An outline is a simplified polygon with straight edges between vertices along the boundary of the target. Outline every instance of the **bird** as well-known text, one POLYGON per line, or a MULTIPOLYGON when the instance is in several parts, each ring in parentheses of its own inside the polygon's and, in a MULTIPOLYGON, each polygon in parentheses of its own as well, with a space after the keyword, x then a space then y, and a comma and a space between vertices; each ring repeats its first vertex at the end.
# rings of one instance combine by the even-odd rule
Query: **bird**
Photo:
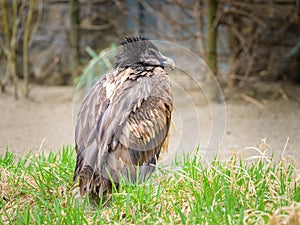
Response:
POLYGON ((118 188, 121 181, 124 177, 131 182, 141 182, 149 178, 154 171, 162 152, 167 152, 170 133, 171 116, 173 107, 173 97, 170 77, 166 71, 167 68, 173 69, 175 65, 173 60, 163 55, 149 39, 141 36, 135 37, 125 37, 121 43, 121 49, 116 56, 112 69, 100 78, 90 89, 85 96, 78 113, 75 131, 75 146, 77 157, 73 179, 75 183, 79 178, 79 192, 81 197, 92 194, 99 196, 112 193, 114 187, 118 188))

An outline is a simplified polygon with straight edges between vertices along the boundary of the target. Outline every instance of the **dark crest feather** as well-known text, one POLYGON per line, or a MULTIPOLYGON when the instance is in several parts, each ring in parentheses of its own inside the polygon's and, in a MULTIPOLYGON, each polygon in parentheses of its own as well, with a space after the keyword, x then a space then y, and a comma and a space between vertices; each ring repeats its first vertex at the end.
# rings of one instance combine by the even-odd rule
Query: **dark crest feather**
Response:
POLYGON ((123 41, 122 40, 121 45, 123 45, 123 46, 130 43, 142 41, 149 41, 149 39, 144 37, 140 35, 141 36, 133 37, 125 37, 123 41))
POLYGON ((159 51, 154 44, 153 46, 151 41, 149 39, 142 36, 139 36, 135 37, 125 37, 123 41, 121 43, 123 47, 123 48, 116 57, 115 59, 114 68, 126 68, 130 67, 135 68, 139 64, 141 63, 141 59, 140 57, 143 52, 150 48, 155 49, 158 53, 159 51))

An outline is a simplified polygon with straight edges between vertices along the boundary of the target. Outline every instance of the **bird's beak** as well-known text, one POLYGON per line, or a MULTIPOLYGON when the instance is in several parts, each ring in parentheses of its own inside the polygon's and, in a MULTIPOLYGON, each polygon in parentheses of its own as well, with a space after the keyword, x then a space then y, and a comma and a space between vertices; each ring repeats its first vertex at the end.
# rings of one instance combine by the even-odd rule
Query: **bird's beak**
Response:
POLYGON ((175 68, 175 64, 174 60, 163 55, 161 56, 162 60, 162 66, 163 64, 164 68, 168 68, 172 70, 175 68))

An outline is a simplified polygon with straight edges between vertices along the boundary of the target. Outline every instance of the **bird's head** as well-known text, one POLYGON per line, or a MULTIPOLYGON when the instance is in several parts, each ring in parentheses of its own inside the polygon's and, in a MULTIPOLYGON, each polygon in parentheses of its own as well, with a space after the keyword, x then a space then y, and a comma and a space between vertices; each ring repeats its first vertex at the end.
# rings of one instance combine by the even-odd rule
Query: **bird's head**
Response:
POLYGON ((163 55, 151 41, 143 37, 139 36, 140 37, 134 37, 132 38, 126 37, 122 43, 123 47, 122 51, 116 56, 115 68, 122 68, 138 66, 160 66, 164 68, 169 68, 173 69, 175 65, 174 61, 170 58, 163 55))

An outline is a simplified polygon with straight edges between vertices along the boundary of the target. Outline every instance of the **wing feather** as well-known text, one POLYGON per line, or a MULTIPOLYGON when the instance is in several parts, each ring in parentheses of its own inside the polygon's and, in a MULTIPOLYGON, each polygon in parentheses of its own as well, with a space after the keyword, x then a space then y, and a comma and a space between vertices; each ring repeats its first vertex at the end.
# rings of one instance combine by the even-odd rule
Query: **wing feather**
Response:
MULTIPOLYGON (((172 101, 171 86, 170 79, 162 68, 159 67, 154 69, 153 73, 149 76, 134 76, 135 71, 129 68, 121 72, 115 71, 102 78, 98 81, 87 95, 80 110, 76 127, 75 136, 76 145, 78 155, 74 179, 76 180, 81 171, 87 166, 91 167, 94 171, 98 171, 103 176, 112 177, 113 180, 118 183, 120 174, 128 175, 134 180, 136 176, 136 166, 148 165, 155 162, 159 154, 162 147, 167 145, 170 123, 171 123, 172 101)), ((140 171, 143 176, 150 171, 140 171)))
MULTIPOLYGON (((172 97, 170 80, 164 71, 160 68, 154 71, 154 74, 150 77, 141 77, 133 87, 129 88, 127 93, 123 92, 124 96, 121 93, 115 101, 120 103, 116 104, 113 111, 122 113, 121 114, 127 118, 118 126, 113 134, 114 138, 118 140, 123 147, 123 148, 119 150, 111 149, 111 151, 121 151, 118 154, 119 159, 126 163, 121 164, 113 169, 108 166, 106 170, 112 174, 119 173, 126 174, 129 169, 131 172, 132 179, 135 179, 135 171, 134 167, 148 164, 154 157, 158 156, 163 146, 166 146, 162 149, 167 150, 169 130, 171 121, 172 103, 172 97), (126 101, 127 104, 122 104, 122 101, 126 101), (128 103, 128 98, 131 100, 128 103)), ((109 154, 107 161, 113 160, 115 163, 114 154, 109 154)))
POLYGON ((109 74, 100 78, 87 94, 84 100, 78 113, 77 119, 77 123, 75 129, 75 142, 76 146, 77 158, 76 166, 74 176, 74 180, 76 180, 86 165, 90 165, 94 163, 89 159, 93 159, 93 155, 97 153, 98 144, 97 139, 98 133, 97 128, 97 124, 102 117, 108 106, 109 102, 106 96, 105 82, 107 82, 107 76, 110 76, 112 74, 109 74))

